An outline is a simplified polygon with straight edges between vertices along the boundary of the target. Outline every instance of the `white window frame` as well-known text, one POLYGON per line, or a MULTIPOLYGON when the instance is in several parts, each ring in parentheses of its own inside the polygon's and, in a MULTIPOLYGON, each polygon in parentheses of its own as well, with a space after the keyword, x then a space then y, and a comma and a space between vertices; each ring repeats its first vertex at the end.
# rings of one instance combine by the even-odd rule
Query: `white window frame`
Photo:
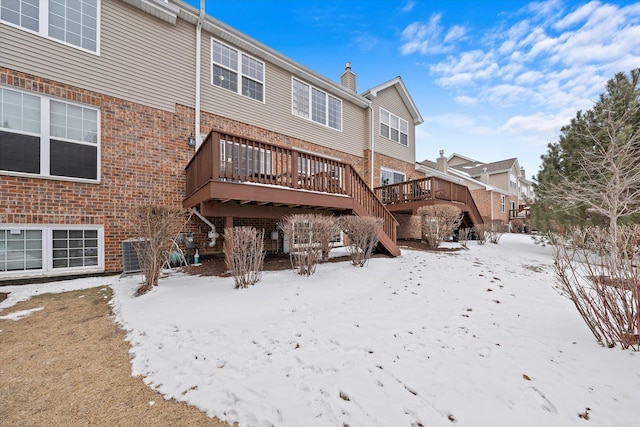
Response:
POLYGON ((343 128, 343 105, 342 100, 322 90, 299 79, 292 77, 291 90, 291 96, 292 114, 322 125, 330 129, 342 132, 343 128), (318 99, 317 96, 323 96, 323 102, 322 121, 315 119, 313 109, 314 103, 314 99, 318 99), (306 96, 299 99, 296 85, 298 90, 302 89, 306 89, 306 96), (339 114, 336 114, 336 110, 339 105, 339 114))
POLYGON ((506 196, 504 195, 500 195, 500 211, 501 213, 505 213, 506 211, 506 196))
POLYGON ((406 173, 391 169, 383 167, 381 167, 380 170, 380 185, 382 186, 395 184, 399 182, 405 182, 407 177, 406 173), (391 173, 394 175, 402 175, 403 177, 402 181, 397 181, 390 183, 386 183, 385 185, 383 178, 383 172, 386 172, 391 173))
POLYGON ((409 128, 408 121, 403 119, 387 110, 381 107, 379 109, 379 135, 395 142, 402 146, 407 147, 409 146, 409 128), (393 131, 397 131, 397 139, 394 138, 393 131), (403 138, 401 137, 404 135, 406 139, 406 144, 402 142, 403 138), (387 132, 383 132, 383 125, 387 127, 387 132), (385 117, 388 117, 388 122, 386 122, 385 117))
POLYGON ((211 84, 222 89, 238 94, 244 97, 258 102, 265 103, 266 95, 266 68, 265 63, 250 55, 217 39, 211 37, 210 49, 211 55, 211 84), (215 61, 213 57, 214 43, 218 43, 236 54, 236 69, 232 68, 229 64, 225 64, 215 61), (215 83, 216 79, 221 77, 214 74, 214 65, 236 75, 237 79, 235 91, 215 83), (243 82, 244 78, 262 85, 262 99, 257 99, 242 92, 243 82), (262 80, 259 80, 257 76, 253 76, 249 74, 245 74, 243 68, 243 56, 255 62, 262 65, 262 80))
POLYGON ((28 277, 44 277, 75 274, 99 273, 104 272, 104 225, 86 224, 75 225, 63 224, 0 224, 0 229, 7 230, 38 230, 42 231, 42 269, 22 270, 0 271, 0 279, 4 279, 28 277), (57 268, 53 268, 53 230, 93 230, 97 231, 98 246, 98 264, 95 266, 90 266, 57 268))
POLYGON ((237 142, 227 141, 221 138, 220 146, 221 171, 225 171, 228 166, 232 166, 234 175, 243 176, 247 176, 247 172, 258 173, 264 175, 270 175, 272 171, 272 151, 267 149, 249 146, 237 142), (250 150, 252 154, 250 158, 246 157, 231 157, 227 158, 227 147, 229 144, 233 144, 236 152, 241 150, 245 152, 250 150), (259 170, 255 170, 255 165, 253 165, 253 161, 255 158, 254 150, 259 150, 259 170))
MULTIPOLYGON (((50 0, 39 0, 39 6, 38 29, 37 31, 16 24, 2 19, 0 13, 0 22, 18 29, 29 32, 54 41, 92 54, 100 57, 101 22, 101 0, 96 0, 96 41, 96 47, 95 51, 83 47, 60 39, 49 35, 49 18, 50 0)), ((1 8, 2 2, 6 0, 0 0, 0 6, 1 8)))
POLYGON ((30 136, 39 136, 40 140, 40 173, 34 173, 14 171, 0 170, 0 175, 37 177, 55 180, 94 183, 100 183, 101 177, 101 114, 100 110, 94 107, 71 102, 65 99, 53 98, 39 94, 23 91, 12 87, 0 86, 0 89, 4 89, 40 98, 40 134, 14 129, 4 128, 0 122, 0 130, 13 133, 30 136), (53 175, 50 174, 51 142, 52 139, 59 141, 96 147, 96 177, 95 179, 53 175), (97 123, 96 142, 91 142, 71 139, 50 135, 50 127, 51 103, 52 101, 95 111, 97 123))

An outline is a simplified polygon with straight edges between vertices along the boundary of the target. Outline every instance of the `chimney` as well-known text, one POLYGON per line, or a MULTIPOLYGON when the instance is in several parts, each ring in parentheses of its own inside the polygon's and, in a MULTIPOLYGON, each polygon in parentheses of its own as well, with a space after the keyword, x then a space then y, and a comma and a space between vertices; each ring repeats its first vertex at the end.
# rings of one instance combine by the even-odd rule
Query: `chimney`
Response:
POLYGON ((481 173, 480 177, 480 181, 486 184, 489 184, 489 174, 486 167, 484 167, 482 172, 481 173))
POLYGON ((341 86, 356 92, 356 74, 351 71, 351 62, 346 62, 345 66, 345 70, 340 77, 341 81, 341 86))
POLYGON ((448 173, 448 161, 446 157, 444 155, 444 150, 439 150, 440 157, 437 158, 437 169, 445 174, 448 173))
POLYGON ((521 178, 527 179, 526 178, 526 174, 524 166, 523 168, 522 166, 520 170, 521 178))

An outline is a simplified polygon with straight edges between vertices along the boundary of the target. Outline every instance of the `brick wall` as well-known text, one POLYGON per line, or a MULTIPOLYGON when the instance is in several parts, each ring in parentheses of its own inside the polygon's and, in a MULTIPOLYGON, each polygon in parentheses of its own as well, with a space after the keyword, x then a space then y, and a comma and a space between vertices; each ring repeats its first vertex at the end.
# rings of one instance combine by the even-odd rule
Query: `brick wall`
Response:
MULTIPOLYGON (((185 185, 184 168, 193 154, 193 149, 187 145, 187 138, 193 132, 194 110, 181 105, 175 105, 175 111, 165 111, 0 67, 0 84, 42 95, 85 104, 100 109, 100 169, 101 179, 99 183, 74 182, 55 179, 0 175, 0 223, 27 224, 98 224, 104 226, 105 246, 105 271, 110 272, 122 271, 121 241, 136 235, 129 225, 128 214, 135 206, 151 203, 181 207, 185 185)), ((349 163, 364 177, 368 176, 364 158, 333 151, 319 145, 203 112, 201 120, 203 133, 214 129, 286 147, 303 149, 339 158, 344 162, 349 163)), ((193 216, 185 231, 193 233, 196 244, 205 253, 222 251, 222 238, 212 248, 207 245, 209 226, 193 216)), ((375 159, 378 176, 380 165, 406 172, 409 179, 416 174, 412 165, 377 154, 375 159)), ((275 229, 275 220, 249 219, 235 219, 235 225, 249 225, 265 229, 267 233, 275 229)), ((211 218, 218 231, 222 235, 224 218, 211 218)), ((266 239, 266 249, 270 250, 271 241, 266 239)), ((282 248, 282 235, 277 244, 282 248)))

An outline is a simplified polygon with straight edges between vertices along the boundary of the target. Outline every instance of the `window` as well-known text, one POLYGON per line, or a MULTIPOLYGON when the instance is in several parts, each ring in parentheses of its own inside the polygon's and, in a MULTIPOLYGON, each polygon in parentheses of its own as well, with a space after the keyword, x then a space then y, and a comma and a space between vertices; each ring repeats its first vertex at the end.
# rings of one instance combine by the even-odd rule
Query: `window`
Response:
POLYGON ((342 130, 342 101, 316 88, 296 79, 292 79, 292 110, 294 114, 337 130, 342 130))
POLYGON ((517 179, 515 175, 511 174, 509 174, 509 186, 512 188, 517 189, 518 185, 517 179))
POLYGON ((264 64, 239 51, 212 39, 212 84, 247 97, 263 102, 264 100, 264 64))
POLYGON ((73 272, 103 271, 103 228, 99 226, 19 225, 0 225, 0 277, 13 276, 27 276, 31 274, 51 274, 73 272))
POLYGON ((95 181, 99 180, 99 110, 0 87, 0 150, 3 154, 0 158, 0 171, 34 174, 47 177, 55 177, 85 179, 95 181))
POLYGON ((262 149, 228 141, 220 140, 220 147, 221 172, 228 172, 236 176, 245 177, 256 175, 267 175, 271 174, 272 168, 272 152, 269 150, 262 149))
POLYGON ((381 185, 389 185, 405 181, 407 176, 403 173, 391 170, 381 168, 381 185))
POLYGON ((500 212, 504 213, 505 211, 506 213, 506 199, 504 195, 501 195, 500 198, 500 212))
POLYGON ((399 143, 404 146, 408 146, 408 122, 391 113, 384 109, 380 108, 380 135, 399 143))
POLYGON ((0 20, 39 34, 94 53, 98 53, 99 33, 99 0, 0 0, 0 20))

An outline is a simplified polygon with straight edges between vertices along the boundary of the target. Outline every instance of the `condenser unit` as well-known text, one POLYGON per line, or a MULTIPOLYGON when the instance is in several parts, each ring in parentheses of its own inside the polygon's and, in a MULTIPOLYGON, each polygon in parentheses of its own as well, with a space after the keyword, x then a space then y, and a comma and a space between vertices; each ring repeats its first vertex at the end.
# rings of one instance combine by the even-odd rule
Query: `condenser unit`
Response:
POLYGON ((139 273, 141 270, 135 246, 134 245, 145 240, 141 238, 131 238, 133 239, 128 239, 121 242, 122 248, 123 274, 139 273))

